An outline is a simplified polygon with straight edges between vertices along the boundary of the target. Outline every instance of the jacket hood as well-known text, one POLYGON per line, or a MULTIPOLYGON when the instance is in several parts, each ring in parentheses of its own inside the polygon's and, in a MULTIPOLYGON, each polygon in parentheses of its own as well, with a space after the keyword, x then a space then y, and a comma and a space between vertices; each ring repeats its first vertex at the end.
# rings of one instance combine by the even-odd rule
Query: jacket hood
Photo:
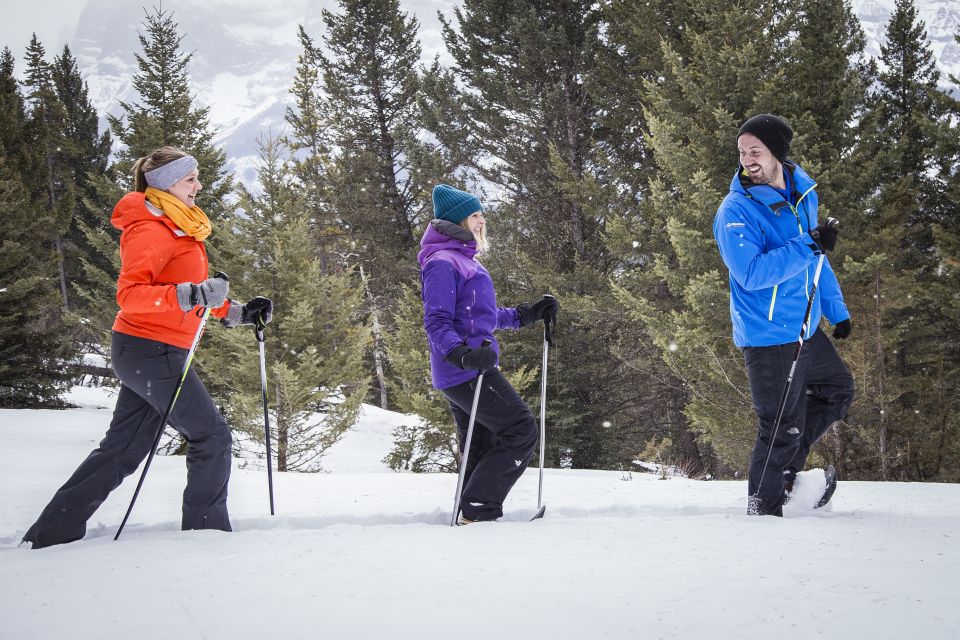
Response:
POLYGON ((134 191, 126 194, 119 200, 114 209, 111 218, 111 224, 121 231, 138 222, 147 221, 155 221, 163 223, 171 229, 175 235, 186 235, 181 232, 177 233, 179 229, 174 222, 155 207, 147 202, 145 198, 145 193, 134 191))
POLYGON ((472 233, 460 225, 441 219, 434 219, 429 224, 420 243, 421 249, 418 255, 418 262, 422 268, 428 259, 438 252, 445 250, 451 250, 463 255, 467 260, 472 260, 478 252, 475 238, 472 233))

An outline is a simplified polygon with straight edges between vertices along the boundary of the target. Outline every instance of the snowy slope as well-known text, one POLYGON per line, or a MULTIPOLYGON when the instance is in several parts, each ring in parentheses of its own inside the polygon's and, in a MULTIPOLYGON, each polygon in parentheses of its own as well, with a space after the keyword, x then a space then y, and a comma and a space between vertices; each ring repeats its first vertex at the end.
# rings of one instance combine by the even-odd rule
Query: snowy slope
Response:
MULTIPOLYGON (((278 516, 269 517, 264 472, 235 469, 229 501, 235 532, 179 532, 179 498, 184 480, 183 458, 157 457, 121 541, 111 540, 136 483, 130 477, 96 513, 85 541, 32 552, 15 545, 52 493, 100 438, 109 420, 112 402, 85 391, 84 408, 65 411, 0 411, 0 639, 136 639, 357 638, 843 638, 956 638, 960 622, 954 576, 960 571, 960 485, 842 482, 829 511, 810 511, 792 502, 784 519, 745 517, 745 482, 698 482, 619 472, 547 470, 545 482, 546 519, 526 523, 536 504, 536 471, 528 470, 509 499, 505 521, 450 529, 447 525, 456 478, 450 474, 422 475, 387 472, 379 461, 389 447, 389 431, 404 418, 367 406, 359 425, 326 458, 330 474, 275 474, 278 516)), ((813 483, 819 471, 809 471, 801 479, 813 483)))

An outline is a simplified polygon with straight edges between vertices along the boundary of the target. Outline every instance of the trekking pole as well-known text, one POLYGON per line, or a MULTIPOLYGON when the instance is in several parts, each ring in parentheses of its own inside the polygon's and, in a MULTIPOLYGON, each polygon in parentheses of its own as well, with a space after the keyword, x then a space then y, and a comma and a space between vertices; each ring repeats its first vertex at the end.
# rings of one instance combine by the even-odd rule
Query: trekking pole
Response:
MULTIPOLYGON (((484 375, 484 370, 478 370, 478 376, 466 435, 464 448, 459 471, 454 503, 450 525, 452 527, 456 525, 457 516, 460 509, 460 503, 467 465, 480 392, 484 375)), ((480 348, 491 345, 491 340, 484 340, 480 348)))
MULTIPOLYGON (((784 388, 781 395, 775 420, 757 487, 757 495, 759 495, 772 452, 773 446, 776 439, 795 372, 804 343, 813 303, 817 292, 819 280, 826 252, 821 250, 818 261, 811 289, 800 332, 796 353, 788 373, 784 388)), ((839 224, 836 219, 828 218, 827 225, 833 227, 839 224)))
MULTIPOLYGON (((544 318, 544 331, 540 409, 540 436, 539 465, 538 494, 537 511, 531 520, 542 518, 545 513, 546 506, 542 504, 542 495, 545 459, 545 416, 546 400, 548 355, 549 345, 552 339, 549 319, 544 318)), ((554 297, 548 294, 543 297, 554 297)))
MULTIPOLYGON (((180 393, 205 327, 206 323, 212 309, 204 306, 200 324, 198 328, 191 347, 184 363, 179 381, 162 417, 144 467, 128 508, 113 541, 117 541, 131 513, 157 449, 168 418, 180 393)), ((228 279, 225 273, 217 272, 213 277, 228 279)))
POLYGON ((262 396, 267 468, 270 509, 270 514, 275 516, 271 455, 271 443, 269 421, 266 372, 264 346, 264 329, 265 325, 262 322, 262 314, 258 314, 257 322, 254 326, 255 335, 259 345, 259 350, 262 396))

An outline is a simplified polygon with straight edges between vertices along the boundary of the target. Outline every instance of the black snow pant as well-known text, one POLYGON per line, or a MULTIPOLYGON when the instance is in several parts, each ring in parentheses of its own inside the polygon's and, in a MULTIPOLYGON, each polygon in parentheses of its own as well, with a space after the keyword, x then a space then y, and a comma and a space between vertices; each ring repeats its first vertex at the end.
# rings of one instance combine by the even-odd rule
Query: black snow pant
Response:
MULTIPOLYGON (((510 490, 523 473, 530 460, 538 435, 536 422, 531 411, 500 371, 495 369, 485 373, 478 403, 477 412, 465 476, 461 502, 461 511, 464 517, 476 521, 495 520, 503 515, 503 503, 510 490)), ((457 428, 461 454, 464 448, 476 384, 476 379, 459 385, 441 390, 449 402, 457 428)))
MULTIPOLYGON (((56 493, 23 538, 37 548, 79 540, 85 535, 87 521, 124 478, 134 472, 149 453, 164 413, 180 379, 188 350, 151 340, 114 332, 112 343, 112 367, 122 383, 110 426, 104 438, 56 493)), ((183 495, 182 530, 205 529, 231 530, 227 509, 227 488, 231 466, 231 431, 192 366, 167 421, 187 440, 187 484, 183 495)))
POLYGON ((749 470, 748 495, 748 514, 782 515, 785 479, 791 480, 803 469, 810 449, 835 421, 844 419, 854 396, 854 380, 828 337, 819 329, 804 344, 762 482, 760 477, 770 442, 780 400, 797 348, 797 343, 762 347, 745 347, 743 351, 755 411, 758 418, 757 435, 749 470))

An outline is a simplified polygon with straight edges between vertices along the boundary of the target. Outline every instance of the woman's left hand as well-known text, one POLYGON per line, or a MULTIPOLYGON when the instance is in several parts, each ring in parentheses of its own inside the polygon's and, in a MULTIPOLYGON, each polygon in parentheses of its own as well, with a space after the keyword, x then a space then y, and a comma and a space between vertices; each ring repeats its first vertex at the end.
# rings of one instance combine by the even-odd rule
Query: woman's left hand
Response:
POLYGON ((517 306, 517 311, 520 318, 520 328, 542 320, 551 324, 555 324, 559 308, 559 304, 556 298, 549 294, 545 294, 542 299, 531 305, 526 303, 522 303, 517 306))
POLYGON ((272 301, 268 298, 261 296, 257 296, 241 306, 235 302, 232 302, 226 316, 222 321, 225 327, 231 328, 241 325, 255 325, 262 328, 271 321, 273 309, 272 301))

